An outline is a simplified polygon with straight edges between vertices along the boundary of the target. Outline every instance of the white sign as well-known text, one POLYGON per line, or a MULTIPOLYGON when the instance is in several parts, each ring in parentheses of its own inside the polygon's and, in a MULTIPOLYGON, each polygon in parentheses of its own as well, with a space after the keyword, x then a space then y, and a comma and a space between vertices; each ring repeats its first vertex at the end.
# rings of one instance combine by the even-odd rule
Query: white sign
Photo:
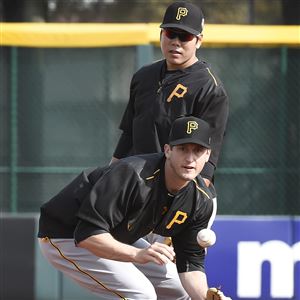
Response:
POLYGON ((272 240, 262 243, 254 241, 246 241, 238 242, 237 287, 237 294, 239 298, 261 298, 262 270, 262 265, 265 261, 270 263, 270 293, 272 298, 293 298, 294 294, 294 270, 296 262, 300 262, 300 241, 291 246, 280 240, 272 240))

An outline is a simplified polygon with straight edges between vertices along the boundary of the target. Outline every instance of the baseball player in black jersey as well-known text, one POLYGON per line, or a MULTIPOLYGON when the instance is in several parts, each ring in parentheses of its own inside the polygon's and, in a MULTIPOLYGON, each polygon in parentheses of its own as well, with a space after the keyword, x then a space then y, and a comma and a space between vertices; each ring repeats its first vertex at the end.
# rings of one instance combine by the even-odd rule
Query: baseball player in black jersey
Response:
POLYGON ((228 116, 228 98, 222 83, 206 62, 198 60, 195 52, 201 45, 203 37, 202 33, 204 24, 204 17, 200 8, 185 1, 179 1, 170 5, 166 10, 161 26, 161 37, 160 41, 162 53, 165 59, 143 67, 135 73, 131 81, 129 101, 120 124, 122 134, 113 155, 112 161, 131 155, 158 152, 163 151, 164 144, 168 142, 168 136, 172 122, 181 115, 193 115, 207 121, 212 128, 211 154, 201 173, 207 185, 212 181, 221 148, 228 116))
MULTIPOLYGON (((228 116, 228 98, 222 83, 206 62, 198 60, 195 52, 200 48, 203 37, 204 17, 200 8, 186 1, 180 1, 172 4, 167 8, 161 26, 161 49, 165 59, 143 67, 135 73, 131 81, 129 101, 120 124, 122 134, 113 155, 112 162, 130 155, 150 153, 163 151, 164 144, 168 142, 168 136, 172 122, 181 115, 192 115, 207 121, 212 128, 211 154, 201 173, 207 187, 212 183, 220 152, 228 116)), ((159 235, 151 233, 147 238, 151 242, 164 240, 159 235)))
MULTIPOLYGON (((39 224, 39 243, 43 254, 53 266, 70 277, 83 287, 99 295, 99 299, 130 299, 134 300, 145 299, 205 299, 207 288, 207 281, 204 268, 205 250, 198 245, 196 237, 199 231, 210 226, 214 220, 216 209, 214 191, 207 188, 199 173, 209 158, 211 141, 211 130, 207 122, 191 116, 179 118, 173 124, 168 143, 164 147, 164 153, 145 154, 122 159, 105 167, 83 172, 53 198, 42 206, 39 224), (161 235, 172 237, 173 247, 157 242, 151 245, 142 238, 151 231, 161 235)), ((229 299, 221 293, 219 299, 229 299)))

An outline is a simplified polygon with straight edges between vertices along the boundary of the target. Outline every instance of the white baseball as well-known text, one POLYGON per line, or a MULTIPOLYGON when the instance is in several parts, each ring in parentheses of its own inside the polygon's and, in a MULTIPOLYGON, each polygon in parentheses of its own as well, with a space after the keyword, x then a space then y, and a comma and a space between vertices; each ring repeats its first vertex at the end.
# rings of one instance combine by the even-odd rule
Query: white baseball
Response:
POLYGON ((214 231, 210 229, 203 229, 199 231, 197 235, 197 241, 200 246, 204 248, 210 247, 211 246, 215 244, 216 240, 216 235, 214 231))

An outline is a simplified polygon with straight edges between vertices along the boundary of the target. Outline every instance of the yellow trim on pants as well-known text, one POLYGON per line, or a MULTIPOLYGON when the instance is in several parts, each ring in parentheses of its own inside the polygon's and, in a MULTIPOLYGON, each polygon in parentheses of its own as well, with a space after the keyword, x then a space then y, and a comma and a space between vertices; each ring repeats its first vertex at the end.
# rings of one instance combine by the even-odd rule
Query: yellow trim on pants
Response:
POLYGON ((127 299, 121 295, 117 292, 112 290, 106 286, 93 276, 87 272, 83 270, 72 260, 66 257, 58 247, 58 246, 53 243, 50 238, 47 237, 40 239, 44 242, 49 242, 59 253, 61 257, 71 263, 78 271, 87 276, 98 284, 103 288, 108 291, 118 296, 120 299, 125 300, 127 299))

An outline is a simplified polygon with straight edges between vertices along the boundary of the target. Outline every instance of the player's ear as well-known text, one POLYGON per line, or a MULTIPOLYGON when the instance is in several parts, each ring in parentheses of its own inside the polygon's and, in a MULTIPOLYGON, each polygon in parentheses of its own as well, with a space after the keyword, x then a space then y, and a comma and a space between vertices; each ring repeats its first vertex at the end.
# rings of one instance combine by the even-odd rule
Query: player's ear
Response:
POLYGON ((211 153, 211 149, 206 149, 206 156, 207 154, 206 159, 206 163, 208 161, 211 153))
POLYGON ((166 158, 169 158, 170 156, 170 149, 171 151, 170 145, 166 144, 164 146, 164 151, 166 158))
POLYGON ((201 47, 203 36, 201 33, 197 38, 196 47, 196 49, 199 49, 201 47))

